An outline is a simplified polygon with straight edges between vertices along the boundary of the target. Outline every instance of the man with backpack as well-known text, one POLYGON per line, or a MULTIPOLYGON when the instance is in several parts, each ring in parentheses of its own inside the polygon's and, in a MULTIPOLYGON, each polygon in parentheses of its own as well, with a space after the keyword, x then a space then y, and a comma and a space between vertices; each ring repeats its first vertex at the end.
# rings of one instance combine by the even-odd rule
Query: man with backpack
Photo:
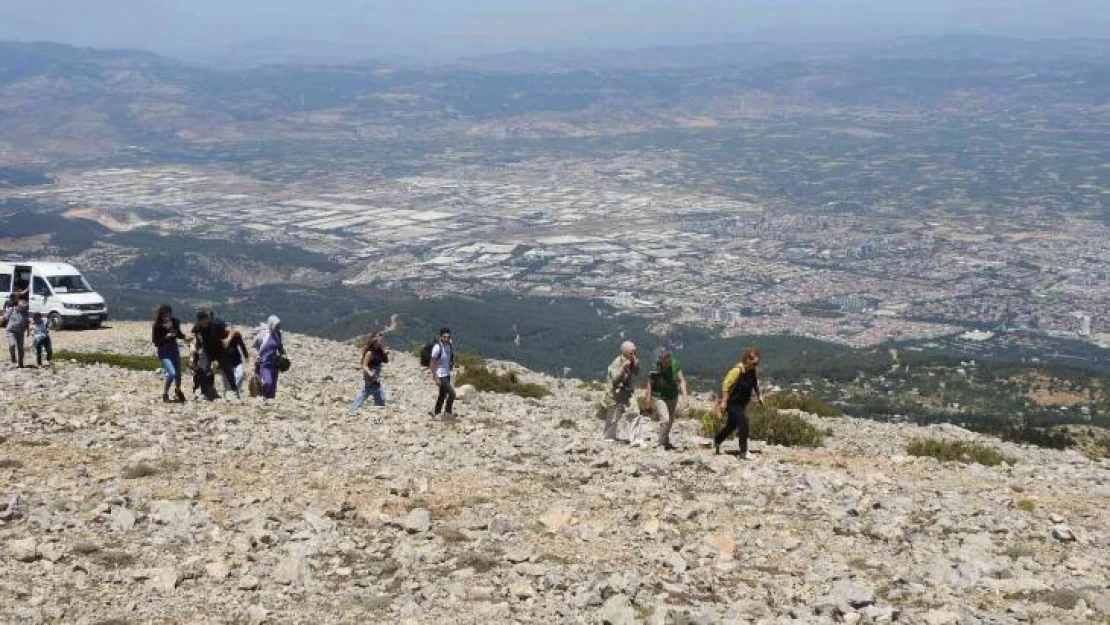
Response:
POLYGON ((680 397, 683 403, 688 401, 687 385, 679 361, 669 349, 662 350, 653 370, 649 373, 645 395, 660 421, 658 443, 664 450, 671 451, 676 448, 670 441, 670 434, 680 406, 680 397))
POLYGON ((435 342, 425 346, 421 354, 421 364, 428 368, 438 389, 437 401, 431 414, 432 418, 438 416, 442 413, 448 416, 453 415, 453 406, 456 396, 452 383, 452 377, 454 361, 454 351, 451 330, 445 327, 441 329, 438 338, 435 342))

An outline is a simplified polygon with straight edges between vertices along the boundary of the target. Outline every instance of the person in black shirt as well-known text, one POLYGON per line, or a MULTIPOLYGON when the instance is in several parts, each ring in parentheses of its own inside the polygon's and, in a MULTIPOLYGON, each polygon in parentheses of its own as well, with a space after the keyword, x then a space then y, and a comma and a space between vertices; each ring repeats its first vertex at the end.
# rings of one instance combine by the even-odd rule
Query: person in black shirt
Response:
POLYGON ((180 349, 178 341, 186 338, 180 328, 180 321, 172 315, 172 308, 168 305, 162 305, 155 314, 152 326, 152 342, 157 350, 157 355, 165 375, 165 384, 163 394, 163 402, 170 402, 169 393, 171 386, 175 386, 175 398, 177 402, 185 402, 185 397, 181 389, 181 375, 182 371, 180 349))
MULTIPOLYGON (((246 363, 250 358, 250 354, 241 334, 236 332, 228 345, 226 352, 227 368, 223 373, 223 382, 226 397, 230 392, 240 399, 246 369, 246 363)), ((221 370, 225 366, 221 364, 221 370)))
POLYGON ((747 405, 754 396, 761 405, 763 401, 758 381, 757 368, 761 360, 760 352, 751 347, 744 352, 740 363, 730 370, 723 383, 718 407, 727 417, 726 424, 716 435, 714 441, 714 451, 719 455, 721 444, 735 431, 738 435, 741 459, 749 459, 748 448, 749 424, 746 412, 747 405))
POLYGON ((209 311, 197 311, 196 320, 192 332, 199 342, 210 362, 217 362, 228 389, 238 397, 239 387, 235 378, 236 360, 241 365, 243 360, 239 357, 238 348, 232 346, 237 342, 242 343, 241 334, 216 317, 209 311))

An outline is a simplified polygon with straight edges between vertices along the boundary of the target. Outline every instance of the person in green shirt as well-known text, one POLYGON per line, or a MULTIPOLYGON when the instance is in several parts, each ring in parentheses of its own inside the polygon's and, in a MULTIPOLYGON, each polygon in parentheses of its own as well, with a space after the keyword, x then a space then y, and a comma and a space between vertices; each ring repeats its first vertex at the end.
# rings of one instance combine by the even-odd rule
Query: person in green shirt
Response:
POLYGON ((662 448, 669 451, 676 449, 670 439, 670 433, 681 406, 689 402, 687 384, 679 360, 666 348, 661 353, 648 377, 645 395, 647 400, 660 420, 658 442, 662 448))

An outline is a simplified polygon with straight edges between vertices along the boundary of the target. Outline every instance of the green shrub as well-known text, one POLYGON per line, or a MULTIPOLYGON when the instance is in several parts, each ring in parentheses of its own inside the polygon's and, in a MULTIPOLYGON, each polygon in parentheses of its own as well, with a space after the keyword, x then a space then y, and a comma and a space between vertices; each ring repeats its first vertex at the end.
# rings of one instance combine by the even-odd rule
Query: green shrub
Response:
MULTIPOLYGON (((823 442, 824 434, 803 418, 797 415, 782 413, 776 408, 754 404, 748 407, 749 427, 749 438, 757 440, 762 440, 770 444, 793 447, 819 447, 823 442)), ((702 408, 689 408, 686 412, 686 416, 698 420, 700 433, 707 438, 712 438, 725 424, 725 416, 714 409, 702 408)))
POLYGON ((696 407, 688 407, 684 412, 684 416, 696 420, 699 424, 699 430, 704 437, 712 439, 724 424, 725 420, 723 415, 714 409, 696 407))
POLYGON ((136 356, 102 352, 80 352, 65 350, 60 350, 54 353, 55 361, 72 361, 86 365, 100 364, 135 371, 153 372, 161 367, 160 362, 153 356, 136 356))
POLYGON ((954 462, 976 463, 986 466, 996 466, 1003 463, 1010 464, 1016 464, 1016 459, 1006 455, 994 448, 979 443, 949 440, 916 438, 908 443, 906 449, 907 453, 914 456, 935 458, 943 462, 954 462))
POLYGON ((784 413, 771 406, 761 406, 757 404, 749 407, 748 413, 750 426, 750 438, 764 441, 771 444, 789 447, 818 447, 822 445, 824 436, 821 431, 799 415, 784 413))
POLYGON ((467 359, 467 364, 462 366, 461 371, 456 380, 457 385, 472 385, 478 390, 506 394, 513 394, 521 397, 538 399, 551 395, 551 390, 539 384, 521 382, 515 372, 499 372, 491 370, 480 358, 467 359))
POLYGON ((795 409, 811 414, 824 417, 837 417, 842 415, 842 411, 838 408, 829 404, 820 398, 814 396, 797 393, 768 395, 765 399, 766 405, 782 410, 795 409))

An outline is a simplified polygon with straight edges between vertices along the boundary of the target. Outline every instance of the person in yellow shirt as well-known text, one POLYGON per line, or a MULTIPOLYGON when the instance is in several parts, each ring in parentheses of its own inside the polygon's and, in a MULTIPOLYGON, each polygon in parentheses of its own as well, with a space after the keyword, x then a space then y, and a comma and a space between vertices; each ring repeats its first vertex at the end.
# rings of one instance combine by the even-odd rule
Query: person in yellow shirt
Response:
POLYGON ((723 381, 717 409, 726 415, 726 423, 716 435, 714 441, 715 454, 719 454, 721 445, 734 431, 738 435, 741 459, 750 458, 748 450, 749 423, 745 408, 754 396, 759 403, 763 403, 758 381, 757 370, 761 360, 761 354, 754 348, 748 348, 743 354, 740 362, 730 370, 723 381))

